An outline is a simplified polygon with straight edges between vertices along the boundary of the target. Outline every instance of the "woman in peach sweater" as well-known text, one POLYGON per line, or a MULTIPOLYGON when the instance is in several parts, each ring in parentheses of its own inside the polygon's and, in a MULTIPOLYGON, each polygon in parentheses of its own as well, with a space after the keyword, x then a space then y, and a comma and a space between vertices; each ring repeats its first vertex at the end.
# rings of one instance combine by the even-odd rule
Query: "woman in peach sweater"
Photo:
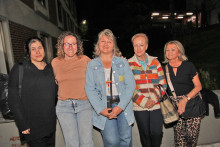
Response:
POLYGON ((86 71, 87 65, 90 60, 87 56, 83 55, 83 50, 82 43, 77 35, 70 32, 64 32, 58 37, 57 46, 56 44, 57 50, 57 57, 52 61, 52 65, 58 86, 58 100, 57 104, 56 109, 57 116, 61 126, 64 136, 66 147, 93 147, 92 134, 92 108, 88 100, 85 90, 86 71))

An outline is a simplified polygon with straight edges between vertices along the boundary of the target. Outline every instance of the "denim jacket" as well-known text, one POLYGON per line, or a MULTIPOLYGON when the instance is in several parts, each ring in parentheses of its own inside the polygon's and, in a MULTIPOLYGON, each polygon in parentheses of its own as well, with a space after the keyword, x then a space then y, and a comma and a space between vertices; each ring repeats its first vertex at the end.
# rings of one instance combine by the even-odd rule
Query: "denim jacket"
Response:
MULTIPOLYGON (((100 57, 99 57, 92 60, 88 63, 86 75, 86 83, 85 88, 88 98, 90 102, 93 107, 94 112, 93 113, 93 125, 98 128, 102 130, 104 129, 107 118, 100 114, 102 110, 107 108, 107 102, 106 87, 105 78, 104 67, 100 57)), ((126 59, 119 57, 113 56, 112 63, 112 68, 117 90, 120 98, 120 103, 119 101, 118 105, 123 111, 129 125, 132 125, 134 122, 134 117, 133 110, 132 99, 131 99, 136 86, 133 74, 126 59)))

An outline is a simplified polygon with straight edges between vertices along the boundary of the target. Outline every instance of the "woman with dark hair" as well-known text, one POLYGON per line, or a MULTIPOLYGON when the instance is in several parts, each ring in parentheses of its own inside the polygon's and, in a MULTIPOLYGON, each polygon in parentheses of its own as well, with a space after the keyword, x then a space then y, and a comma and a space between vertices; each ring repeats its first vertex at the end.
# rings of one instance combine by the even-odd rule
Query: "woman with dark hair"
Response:
POLYGON ((93 147, 92 132, 92 108, 89 102, 84 88, 86 79, 86 71, 87 65, 90 60, 87 56, 83 55, 83 50, 82 43, 79 37, 75 34, 71 32, 67 31, 62 33, 58 38, 56 47, 57 47, 57 58, 53 59, 52 64, 56 80, 58 84, 58 102, 56 107, 56 111, 58 119, 60 123, 64 136, 66 147, 93 147))
POLYGON ((22 84, 21 93, 21 97, 19 97, 19 91, 18 87, 19 83, 19 64, 15 64, 10 73, 9 80, 9 90, 8 94, 9 104, 11 108, 14 115, 17 126, 19 131, 25 138, 27 142, 30 147, 47 147, 49 146, 54 147, 55 145, 56 116, 55 110, 56 96, 56 85, 52 67, 51 65, 44 62, 45 52, 42 41, 38 37, 34 37, 27 40, 26 45, 26 59, 22 65, 24 70, 22 84))

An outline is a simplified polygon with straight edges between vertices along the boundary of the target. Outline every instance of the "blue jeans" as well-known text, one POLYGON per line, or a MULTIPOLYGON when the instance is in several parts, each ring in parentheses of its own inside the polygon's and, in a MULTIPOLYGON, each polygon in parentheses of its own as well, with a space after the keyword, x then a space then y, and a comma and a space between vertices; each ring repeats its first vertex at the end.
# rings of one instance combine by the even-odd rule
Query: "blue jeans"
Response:
POLYGON ((79 100, 69 99, 67 100, 58 100, 57 107, 56 105, 56 110, 57 116, 61 126, 63 133, 66 145, 66 147, 93 147, 92 132, 93 128, 92 121, 92 108, 88 100, 79 100))
MULTIPOLYGON (((102 138, 103 136, 104 147, 132 147, 132 126, 129 126, 127 120, 126 120, 124 112, 122 110, 122 114, 121 112, 120 115, 117 116, 117 119, 110 119, 112 120, 107 119, 106 122, 104 130, 101 130, 102 138)), ((112 105, 116 106, 115 104, 112 105)))

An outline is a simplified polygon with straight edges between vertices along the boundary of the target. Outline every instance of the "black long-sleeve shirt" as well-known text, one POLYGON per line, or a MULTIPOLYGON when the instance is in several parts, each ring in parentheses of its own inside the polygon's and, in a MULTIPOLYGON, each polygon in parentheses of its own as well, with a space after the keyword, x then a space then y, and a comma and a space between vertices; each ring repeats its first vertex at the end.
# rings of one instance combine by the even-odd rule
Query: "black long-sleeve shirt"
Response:
POLYGON ((30 128, 30 134, 25 136, 26 140, 29 141, 37 139, 45 136, 51 133, 56 130, 56 114, 55 110, 56 94, 56 85, 54 76, 52 68, 50 64, 46 65, 45 70, 40 70, 33 64, 26 61, 23 63, 24 71, 23 79, 22 83, 21 98, 19 98, 18 86, 19 68, 18 63, 13 67, 10 73, 9 80, 9 104, 14 114, 16 123, 20 132, 30 128))

